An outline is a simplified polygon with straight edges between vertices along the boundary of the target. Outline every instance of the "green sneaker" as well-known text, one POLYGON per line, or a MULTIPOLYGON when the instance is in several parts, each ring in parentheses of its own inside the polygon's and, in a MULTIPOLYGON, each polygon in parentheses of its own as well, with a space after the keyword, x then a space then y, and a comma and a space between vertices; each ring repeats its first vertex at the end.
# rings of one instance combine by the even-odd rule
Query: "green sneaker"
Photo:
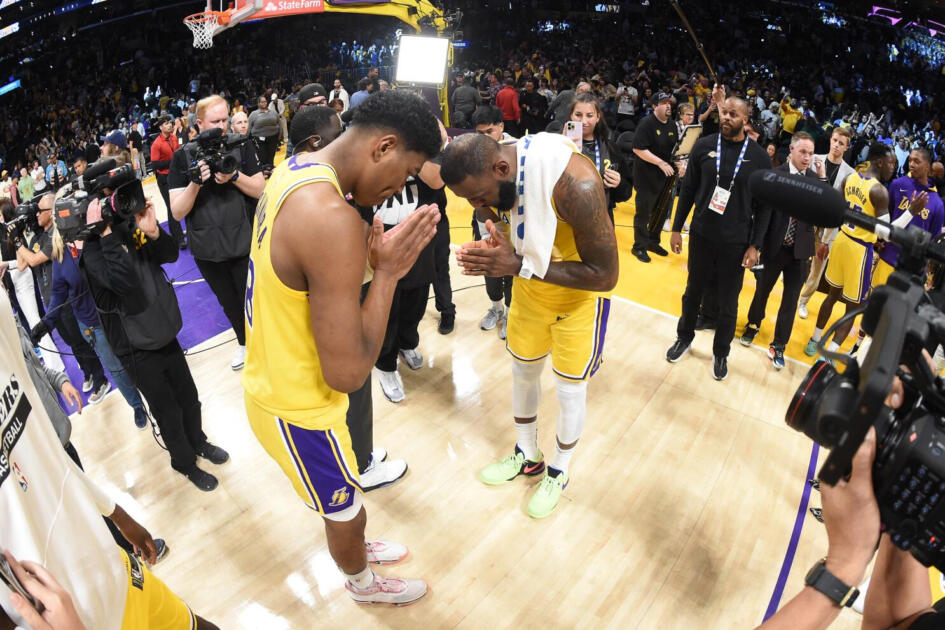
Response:
POLYGON ((805 355, 812 357, 816 355, 818 351, 817 346, 817 342, 812 339, 810 339, 807 344, 804 350, 805 355))
POLYGON ((527 461, 523 453, 517 445, 514 453, 501 461, 492 464, 481 470, 479 477, 482 482, 488 485, 501 485, 511 481, 519 475, 534 476, 542 473, 546 470, 542 454, 538 452, 540 458, 537 462, 527 461))
POLYGON ((567 474, 562 471, 555 477, 551 477, 546 473, 529 502, 527 509, 527 513, 532 517, 538 519, 544 518, 548 516, 552 513, 568 483, 569 478, 567 474))

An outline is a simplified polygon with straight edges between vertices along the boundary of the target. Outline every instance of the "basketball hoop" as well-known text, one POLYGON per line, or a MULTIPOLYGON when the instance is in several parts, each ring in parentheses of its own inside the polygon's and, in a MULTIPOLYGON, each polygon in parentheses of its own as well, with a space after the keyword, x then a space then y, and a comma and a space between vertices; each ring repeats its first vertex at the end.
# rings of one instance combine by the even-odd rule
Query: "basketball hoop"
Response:
POLYGON ((212 47, 213 43, 213 36, 218 25, 226 25, 229 21, 230 14, 226 12, 208 11, 188 15, 183 21, 193 34, 193 47, 197 49, 208 49, 212 47))

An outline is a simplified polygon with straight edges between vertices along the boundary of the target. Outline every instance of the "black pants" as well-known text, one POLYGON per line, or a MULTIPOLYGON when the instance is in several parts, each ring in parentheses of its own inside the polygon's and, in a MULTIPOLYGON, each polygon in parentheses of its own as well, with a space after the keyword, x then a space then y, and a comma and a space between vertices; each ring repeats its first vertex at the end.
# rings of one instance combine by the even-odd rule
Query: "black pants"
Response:
POLYGON ((195 259, 196 264, 207 283, 217 298, 236 335, 239 345, 245 345, 245 330, 244 307, 249 257, 245 256, 240 258, 219 262, 195 259))
MULTIPOLYGON (((487 277, 485 279, 486 292, 490 300, 494 302, 504 298, 506 307, 510 306, 512 295, 512 286, 513 276, 507 276, 499 278, 487 277)), ((474 240, 480 240, 484 237, 480 233, 478 223, 473 215, 472 225, 474 240)))
MULTIPOLYGON (((110 533, 118 546, 131 555, 135 555, 134 547, 126 540, 117 527, 108 517, 103 515, 103 518, 110 533)), ((65 445, 64 450, 70 458, 79 468, 79 469, 85 471, 77 452, 71 442, 65 445)))
POLYGON ((714 336, 713 353, 716 357, 727 357, 735 331, 738 305, 738 298, 744 278, 744 269, 741 264, 748 245, 742 244, 717 243, 691 231, 689 241, 688 273, 687 286, 682 298, 682 313, 677 326, 677 337, 684 342, 690 342, 694 339, 696 321, 702 297, 706 290, 716 289, 719 306, 719 316, 714 336), (718 268, 716 287, 707 287, 713 264, 718 268))
POLYGON ((153 351, 135 350, 132 354, 119 357, 137 387, 147 402, 171 457, 171 465, 173 469, 185 474, 195 467, 196 450, 208 440, 202 429, 201 407, 196 386, 179 343, 175 340, 162 348, 153 351))
POLYGON ((398 353, 400 349, 416 349, 419 344, 419 336, 418 327, 426 309, 430 288, 428 284, 421 287, 409 288, 398 286, 394 295, 384 341, 380 355, 375 365, 380 370, 390 372, 396 370, 398 353))
POLYGON ((648 229, 648 222, 660 195, 660 191, 636 188, 635 193, 635 214, 633 223, 634 229, 634 243, 633 248, 638 249, 646 249, 654 245, 659 245, 658 240, 654 242, 648 229))
POLYGON ((455 316, 456 309, 452 301, 452 292, 449 272, 450 242, 449 223, 445 212, 441 212, 441 219, 437 226, 437 232, 434 238, 434 277, 433 286, 435 297, 435 308, 442 315, 448 315, 455 316))
POLYGON ((370 374, 361 388, 348 394, 349 404, 346 416, 346 421, 352 444, 352 449, 356 457, 359 473, 363 474, 371 462, 371 455, 373 448, 373 414, 372 391, 372 379, 370 374))
POLYGON ((94 391, 101 387, 107 380, 100 360, 91 346, 82 335, 72 309, 70 305, 66 304, 58 310, 59 317, 56 328, 66 343, 71 349, 78 364, 86 378, 91 377, 94 391))
POLYGON ((175 242, 179 244, 183 242, 184 236, 180 222, 174 218, 171 212, 168 183, 168 174, 155 173, 156 181, 161 195, 166 205, 167 211, 167 220, 169 231, 175 242))
POLYGON ((765 308, 771 291, 782 273, 784 277, 784 286, 782 298, 778 313, 772 345, 784 347, 790 339, 800 293, 807 276, 805 272, 805 261, 796 259, 792 248, 782 247, 770 259, 766 259, 748 314, 748 323, 758 327, 765 315, 765 308))
POLYGON ((718 320, 719 314, 718 291, 717 293, 718 279, 718 270, 713 266, 709 271, 705 291, 702 297, 698 316, 704 320, 713 324, 718 320))

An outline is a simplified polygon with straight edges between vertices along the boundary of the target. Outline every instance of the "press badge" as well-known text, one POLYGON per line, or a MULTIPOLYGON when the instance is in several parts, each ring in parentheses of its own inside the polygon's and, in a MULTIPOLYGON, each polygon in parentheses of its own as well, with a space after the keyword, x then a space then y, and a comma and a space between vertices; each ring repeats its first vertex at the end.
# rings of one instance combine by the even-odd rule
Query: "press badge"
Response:
POLYGON ((720 215, 724 214, 728 202, 731 194, 729 190, 716 186, 712 197, 708 205, 710 209, 720 215))

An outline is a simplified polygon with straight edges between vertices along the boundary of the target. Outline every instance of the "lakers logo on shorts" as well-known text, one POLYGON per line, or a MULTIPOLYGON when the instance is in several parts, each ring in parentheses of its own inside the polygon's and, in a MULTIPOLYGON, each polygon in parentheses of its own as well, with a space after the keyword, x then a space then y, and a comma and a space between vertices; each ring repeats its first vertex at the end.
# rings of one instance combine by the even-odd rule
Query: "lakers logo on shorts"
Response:
POLYGON ((333 507, 337 507, 345 504, 350 500, 350 494, 345 486, 334 491, 329 505, 333 507))

